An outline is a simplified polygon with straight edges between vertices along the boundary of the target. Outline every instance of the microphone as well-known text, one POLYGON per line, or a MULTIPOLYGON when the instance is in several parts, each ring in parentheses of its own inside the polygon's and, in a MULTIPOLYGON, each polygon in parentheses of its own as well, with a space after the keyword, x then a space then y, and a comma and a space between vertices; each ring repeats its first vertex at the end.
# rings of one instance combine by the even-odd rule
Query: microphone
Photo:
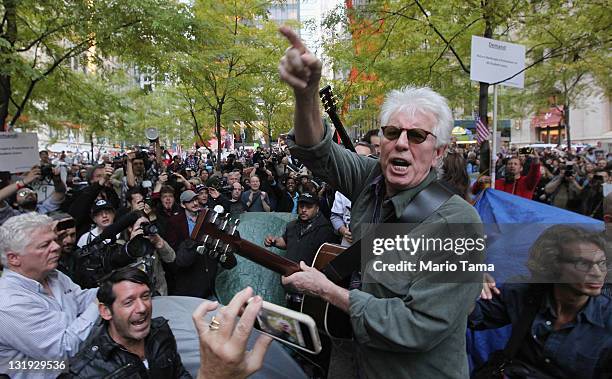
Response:
POLYGON ((131 212, 123 216, 103 230, 101 234, 93 239, 89 245, 93 245, 101 242, 107 239, 115 239, 117 234, 121 232, 131 225, 135 223, 139 216, 136 212, 131 212))

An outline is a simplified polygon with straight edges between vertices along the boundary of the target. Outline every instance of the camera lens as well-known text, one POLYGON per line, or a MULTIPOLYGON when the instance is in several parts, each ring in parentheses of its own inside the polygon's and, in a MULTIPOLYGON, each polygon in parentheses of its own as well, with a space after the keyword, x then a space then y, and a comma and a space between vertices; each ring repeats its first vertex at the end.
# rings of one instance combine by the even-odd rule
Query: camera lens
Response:
POLYGON ((156 224, 146 223, 142 223, 141 226, 144 235, 147 236, 155 235, 159 233, 159 229, 157 225, 156 224))

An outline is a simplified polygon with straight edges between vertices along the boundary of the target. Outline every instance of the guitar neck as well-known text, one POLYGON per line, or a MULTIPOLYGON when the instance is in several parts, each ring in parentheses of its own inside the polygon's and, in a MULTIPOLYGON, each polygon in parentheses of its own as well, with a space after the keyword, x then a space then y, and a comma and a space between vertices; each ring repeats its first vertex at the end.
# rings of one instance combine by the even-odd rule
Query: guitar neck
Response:
POLYGON ((355 153, 355 149, 350 138, 338 116, 335 112, 329 111, 328 114, 332 122, 335 127, 338 134, 342 142, 345 147, 355 153))
POLYGON ((273 253, 247 240, 243 240, 239 243, 239 247, 235 253, 271 270, 284 276, 288 276, 296 272, 301 271, 299 264, 281 256, 273 253))

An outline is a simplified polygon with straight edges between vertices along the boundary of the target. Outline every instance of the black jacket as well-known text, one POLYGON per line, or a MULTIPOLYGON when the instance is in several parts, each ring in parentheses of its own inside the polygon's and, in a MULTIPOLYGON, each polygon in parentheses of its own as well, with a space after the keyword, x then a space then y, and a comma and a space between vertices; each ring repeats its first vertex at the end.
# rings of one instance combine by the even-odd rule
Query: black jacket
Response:
POLYGON ((147 370, 140 358, 124 349, 110 337, 106 328, 86 346, 81 349, 77 355, 70 360, 69 366, 70 370, 68 375, 62 377, 75 378, 83 378, 132 379, 143 378, 152 379, 191 378, 190 374, 184 368, 177 350, 176 342, 166 319, 160 317, 152 319, 150 332, 145 341, 145 356, 148 362, 149 369, 147 370))
POLYGON ((309 222, 304 222, 299 219, 292 221, 287 224, 285 233, 283 237, 287 245, 287 251, 286 258, 298 262, 302 260, 308 265, 312 264, 315 255, 319 247, 325 242, 332 243, 339 243, 339 238, 335 233, 329 220, 327 219, 320 212, 309 222))
POLYGON ((174 262, 164 267, 169 269, 166 271, 168 282, 170 295, 206 298, 210 297, 214 292, 214 284, 217 271, 217 261, 213 259, 207 254, 201 254, 197 253, 196 248, 200 243, 191 240, 188 229, 187 219, 184 210, 169 218, 168 223, 168 229, 166 235, 166 240, 176 252, 176 258, 174 262))

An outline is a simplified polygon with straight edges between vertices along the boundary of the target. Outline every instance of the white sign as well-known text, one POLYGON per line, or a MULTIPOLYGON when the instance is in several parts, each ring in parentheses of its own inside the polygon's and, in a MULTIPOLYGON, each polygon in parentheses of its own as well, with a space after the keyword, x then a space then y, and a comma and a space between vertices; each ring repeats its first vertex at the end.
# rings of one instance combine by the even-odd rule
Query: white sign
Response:
POLYGON ((471 49, 470 79, 476 81, 492 84, 508 79, 500 84, 511 87, 524 88, 525 50, 525 46, 491 39, 476 36, 472 36, 471 49))
POLYGON ((22 133, 0 132, 0 171, 8 171, 12 173, 24 172, 28 171, 35 165, 39 164, 38 143, 37 133, 22 133))

